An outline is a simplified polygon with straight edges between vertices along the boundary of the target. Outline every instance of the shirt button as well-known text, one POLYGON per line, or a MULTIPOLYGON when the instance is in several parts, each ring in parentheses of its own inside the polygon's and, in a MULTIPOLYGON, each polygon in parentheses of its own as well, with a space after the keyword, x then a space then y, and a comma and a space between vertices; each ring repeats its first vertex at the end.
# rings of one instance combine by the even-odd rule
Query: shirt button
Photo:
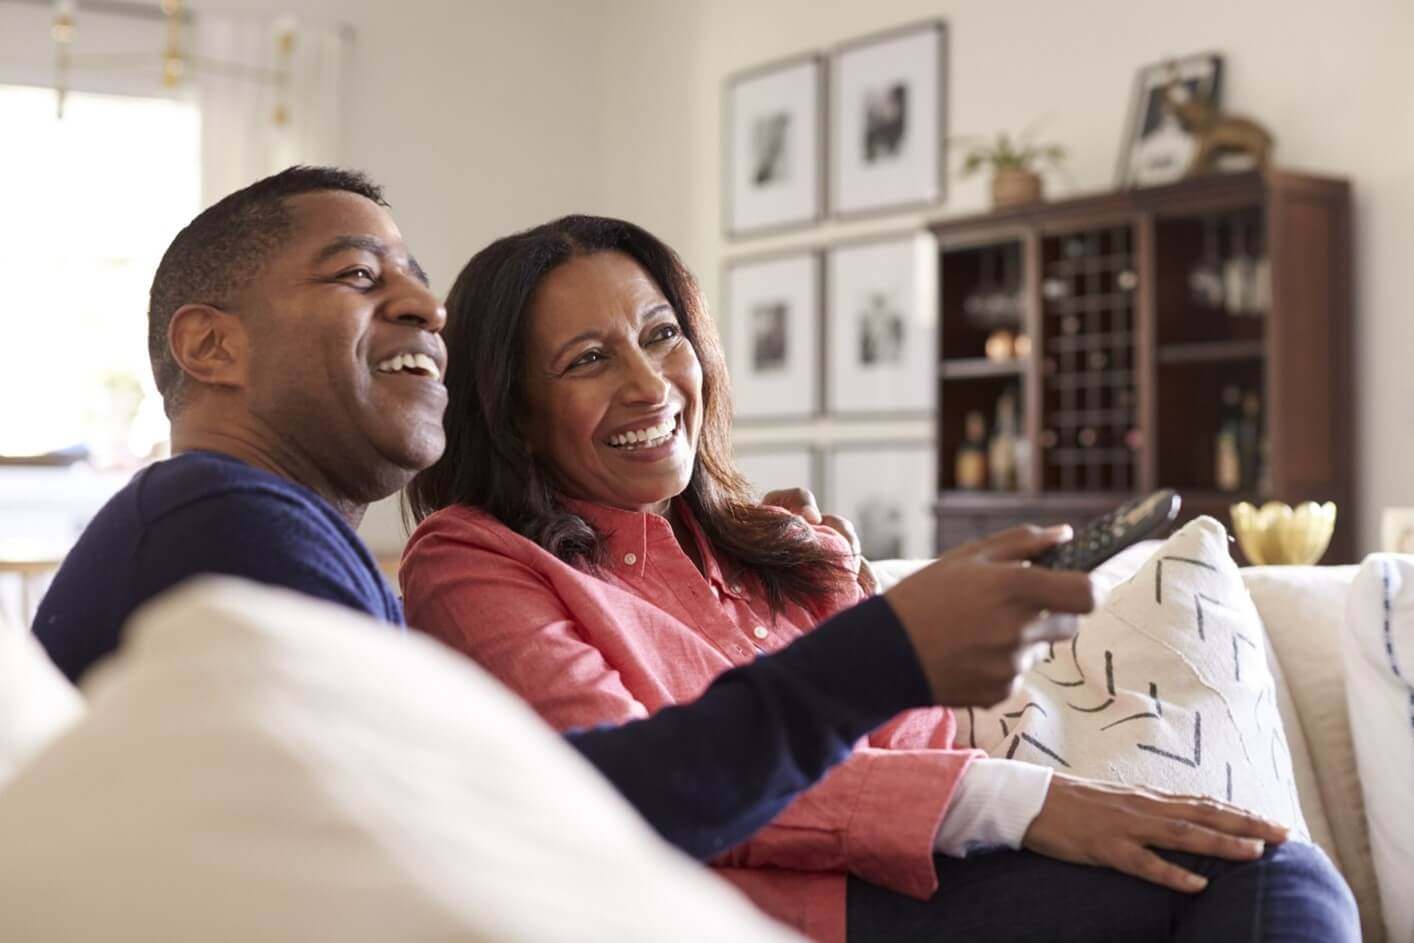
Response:
POLYGON ((638 559, 637 554, 630 552, 624 555, 623 562, 627 565, 631 566, 635 565, 638 559))
POLYGON ((763 640, 767 638, 769 633, 766 627, 757 625, 752 632, 757 639, 763 640))

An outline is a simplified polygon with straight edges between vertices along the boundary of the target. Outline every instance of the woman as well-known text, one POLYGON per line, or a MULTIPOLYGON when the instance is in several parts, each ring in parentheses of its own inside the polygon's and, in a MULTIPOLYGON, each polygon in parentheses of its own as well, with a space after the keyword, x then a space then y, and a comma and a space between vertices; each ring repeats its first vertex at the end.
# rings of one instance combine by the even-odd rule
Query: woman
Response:
MULTIPOLYGON (((721 353, 697 285, 673 251, 640 228, 614 220, 572 216, 492 244, 467 264, 449 297, 447 451, 409 491, 418 526, 400 570, 410 622, 478 660, 560 729, 626 721, 693 698, 720 672, 789 643, 828 615, 862 598, 850 548, 836 533, 754 504, 729 458, 729 404, 721 353)), ((752 839, 715 863, 763 909, 817 939, 1169 939, 1174 930, 1221 939, 1356 939, 1351 895, 1317 849, 1282 843, 1278 828, 1217 804, 1076 779, 952 748, 953 716, 935 708, 898 717, 752 839), (1285 921, 1307 936, 1284 936, 1285 921), (967 856, 989 845, 1012 849, 967 856)))

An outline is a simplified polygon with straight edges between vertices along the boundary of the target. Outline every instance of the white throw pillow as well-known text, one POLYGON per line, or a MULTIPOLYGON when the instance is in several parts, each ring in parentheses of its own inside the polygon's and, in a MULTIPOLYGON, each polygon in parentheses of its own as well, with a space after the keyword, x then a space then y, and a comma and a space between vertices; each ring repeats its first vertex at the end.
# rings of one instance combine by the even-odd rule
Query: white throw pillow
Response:
POLYGON ((92 673, 89 716, 26 767, 0 798, 0 937, 7 940, 516 941, 795 940, 708 871, 664 845, 595 771, 518 700, 466 659, 421 636, 400 633, 343 608, 229 579, 210 579, 178 589, 135 615, 120 654, 92 673))
POLYGON ((0 788, 4 785, 27 760, 81 717, 84 705, 77 692, 52 663, 29 631, 9 625, 0 617, 0 788))
POLYGON ((1278 709, 1273 677, 1267 663, 1262 625, 1229 551, 1226 530, 1215 520, 1205 517, 1192 521, 1162 544, 1132 578, 1114 588, 1099 609, 1081 620, 1079 632, 1070 643, 1054 645, 1046 657, 1025 674, 1018 693, 994 709, 959 712, 959 744, 975 744, 991 755, 1044 764, 1074 775, 1220 798, 1286 824, 1303 838, 1308 834, 1297 797, 1289 752, 1278 709))
POLYGON ((1411 816, 1411 799, 1414 795, 1414 556, 1375 553, 1366 559, 1355 577, 1348 599, 1347 629, 1343 646, 1350 723, 1368 822, 1371 850, 1389 940, 1414 940, 1414 820, 1411 816))

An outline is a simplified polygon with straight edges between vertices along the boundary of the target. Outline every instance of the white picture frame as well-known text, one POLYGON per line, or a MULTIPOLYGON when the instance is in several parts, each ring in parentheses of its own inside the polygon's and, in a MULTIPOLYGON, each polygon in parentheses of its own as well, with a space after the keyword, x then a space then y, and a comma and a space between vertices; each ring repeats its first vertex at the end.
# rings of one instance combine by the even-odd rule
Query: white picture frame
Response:
POLYGON ((938 269, 936 240, 927 232, 896 235, 836 246, 826 255, 826 410, 831 415, 930 415, 934 409, 937 391, 938 324, 938 269))
POLYGON ((945 196, 946 61, 947 31, 942 21, 930 21, 872 36, 839 46, 830 59, 830 209, 837 216, 850 216, 936 204, 945 196))
POLYGON ((736 448, 735 459, 738 469, 748 478, 757 499, 771 491, 790 488, 804 488, 819 496, 819 483, 817 471, 817 452, 809 445, 787 446, 761 446, 741 445, 736 448))
POLYGON ((824 218, 824 117, 823 60, 813 53, 734 74, 726 79, 724 98, 724 229, 730 237, 755 235, 809 225, 824 218))
POLYGON ((727 362, 732 381, 735 416, 740 421, 801 419, 818 415, 820 400, 822 265, 819 252, 807 251, 733 260, 727 264, 724 279, 727 362))
POLYGON ((852 521, 860 538, 865 559, 923 559, 935 556, 936 459, 932 443, 856 443, 836 445, 830 452, 826 469, 827 499, 821 506, 852 521))
POLYGON ((1162 99, 1163 88, 1170 79, 1171 69, 1176 70, 1188 94, 1198 97, 1216 107, 1221 105, 1222 75, 1222 57, 1215 53, 1205 53, 1145 66, 1139 70, 1131 97, 1116 174, 1116 187, 1123 188, 1160 185, 1181 179, 1197 147, 1194 137, 1179 125, 1175 116, 1164 110, 1162 99))

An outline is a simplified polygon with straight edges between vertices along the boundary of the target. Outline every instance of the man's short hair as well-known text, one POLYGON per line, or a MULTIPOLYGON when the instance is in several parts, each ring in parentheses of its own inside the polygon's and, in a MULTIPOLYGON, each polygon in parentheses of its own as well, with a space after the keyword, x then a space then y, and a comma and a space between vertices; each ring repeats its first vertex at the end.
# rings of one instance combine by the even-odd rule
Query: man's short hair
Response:
POLYGON ((349 191, 386 207, 381 188, 359 172, 325 167, 293 166, 224 197, 193 219, 172 241, 158 267, 150 289, 148 347, 154 378, 168 417, 175 416, 183 400, 184 372, 171 352, 167 334, 174 313, 184 305, 197 303, 226 308, 234 295, 257 276, 263 266, 290 236, 294 224, 285 199, 300 194, 325 191, 349 191))

